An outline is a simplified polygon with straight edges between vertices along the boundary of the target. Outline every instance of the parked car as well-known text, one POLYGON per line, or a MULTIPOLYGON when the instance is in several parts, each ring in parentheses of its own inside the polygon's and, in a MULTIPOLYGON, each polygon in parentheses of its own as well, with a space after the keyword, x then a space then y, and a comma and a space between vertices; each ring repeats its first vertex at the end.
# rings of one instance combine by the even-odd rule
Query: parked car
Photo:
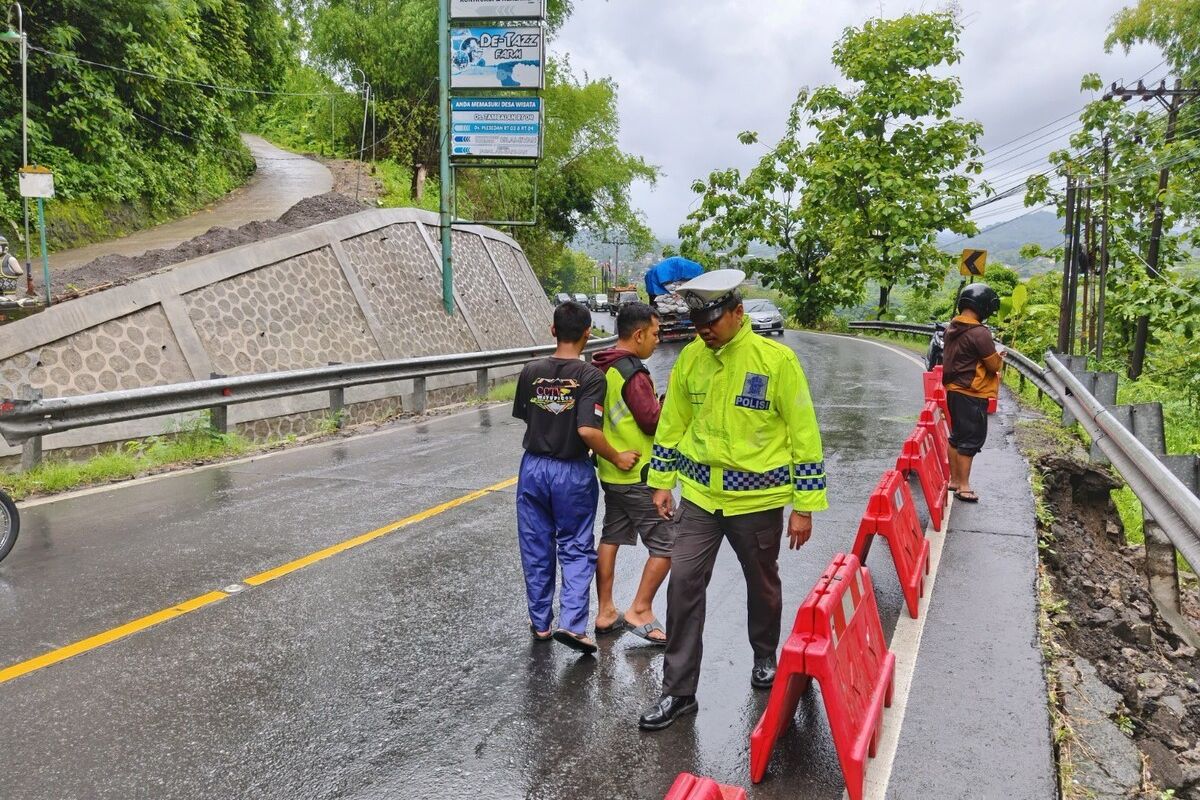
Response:
POLYGON ((584 293, 575 293, 572 299, 586 307, 590 307, 589 299, 588 295, 584 293))
POLYGON ((611 309, 607 294, 603 293, 597 293, 591 297, 591 301, 590 305, 593 311, 610 311, 611 309))
POLYGON ((572 296, 567 293, 558 293, 555 298, 555 304, 556 306, 568 301, 572 300, 572 296))
POLYGON ((771 301, 760 299, 751 299, 744 302, 744 310, 751 320, 752 327, 754 331, 770 335, 777 333, 782 336, 784 329, 784 322, 782 313, 771 301))

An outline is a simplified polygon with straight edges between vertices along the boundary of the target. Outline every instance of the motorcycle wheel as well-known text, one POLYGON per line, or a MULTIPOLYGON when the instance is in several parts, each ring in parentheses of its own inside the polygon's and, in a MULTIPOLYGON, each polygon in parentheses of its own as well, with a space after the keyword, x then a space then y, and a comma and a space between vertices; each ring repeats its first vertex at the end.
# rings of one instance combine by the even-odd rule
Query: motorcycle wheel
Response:
POLYGON ((16 506, 8 495, 0 490, 0 562, 7 556, 16 542, 20 527, 20 519, 16 506))

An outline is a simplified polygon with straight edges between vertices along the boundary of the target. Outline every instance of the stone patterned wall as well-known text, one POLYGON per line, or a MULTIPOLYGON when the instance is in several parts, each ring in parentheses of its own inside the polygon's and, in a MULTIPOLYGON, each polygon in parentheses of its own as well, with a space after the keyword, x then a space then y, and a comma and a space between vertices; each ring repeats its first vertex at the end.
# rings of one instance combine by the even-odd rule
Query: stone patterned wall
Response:
POLYGON ((543 293, 534 276, 518 263, 512 247, 502 242, 490 241, 486 245, 517 300, 517 307, 522 311, 533 330, 537 343, 549 344, 553 341, 549 331, 552 321, 552 310, 543 293))
POLYGON ((463 302, 477 329, 484 338, 482 349, 487 350, 529 346, 536 344, 525 325, 518 309, 499 278, 480 237, 469 232, 454 230, 452 241, 455 282, 463 302))
POLYGON ((393 225, 342 242, 342 247, 361 283, 382 329, 385 349, 399 357, 413 357, 478 350, 478 346, 460 310, 448 320, 443 307, 440 268, 434 261, 415 223, 393 225))
POLYGON ((182 382, 193 379, 161 307, 153 306, 129 315, 112 320, 35 349, 29 350, 0 362, 0 397, 17 397, 23 384, 42 390, 45 397, 70 396, 182 382))
POLYGON ((217 373, 236 375, 323 366, 333 361, 352 364, 384 358, 330 248, 326 247, 217 283, 185 296, 189 315, 217 373))
MULTIPOLYGON (((440 264, 423 233, 436 245, 440 236, 432 214, 413 210, 373 210, 226 253, 212 254, 4 326, 0 344, 0 397, 19 397, 28 385, 53 398, 206 379, 210 370, 232 375, 420 356, 548 343, 552 309, 518 247, 496 233, 456 230, 453 235, 456 291, 461 302, 453 318, 442 310, 440 264)), ((161 432, 163 421, 152 419, 56 434, 47 438, 45 448, 83 456, 106 444, 161 432)), ((240 430, 257 439, 317 432, 328 414, 319 410, 237 423, 240 430)), ((403 398, 392 397, 347 407, 348 421, 359 422, 404 413, 403 398)), ((430 407, 473 397, 475 375, 470 372, 452 385, 429 390, 430 407)), ((12 457, 14 449, 0 441, 0 459, 12 457)))

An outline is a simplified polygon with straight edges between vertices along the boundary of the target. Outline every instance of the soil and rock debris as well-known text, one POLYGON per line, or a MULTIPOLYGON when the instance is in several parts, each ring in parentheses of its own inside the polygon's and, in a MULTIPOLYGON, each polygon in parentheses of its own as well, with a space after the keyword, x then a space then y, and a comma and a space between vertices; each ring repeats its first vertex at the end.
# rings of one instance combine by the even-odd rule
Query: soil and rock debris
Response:
POLYGON ((235 229, 216 227, 173 248, 152 250, 135 257, 120 255, 103 256, 83 265, 64 271, 56 276, 56 284, 72 288, 56 300, 60 302, 104 288, 123 284, 135 279, 185 261, 235 247, 268 239, 374 207, 335 191, 303 199, 294 205, 276 220, 250 222, 235 229))
MULTIPOLYGON (((1110 798, 1200 798, 1200 660, 1195 649, 1177 637, 1160 618, 1146 588, 1143 547, 1127 545, 1110 492, 1122 485, 1107 467, 1090 464, 1081 448, 1038 441, 1038 424, 1023 426, 1022 443, 1042 476, 1048 513, 1041 519, 1043 564, 1052 597, 1042 600, 1049 620, 1050 684, 1066 726, 1057 738, 1067 797, 1110 798)), ((1200 604, 1194 579, 1184 584, 1182 601, 1186 617, 1200 624, 1200 604)))

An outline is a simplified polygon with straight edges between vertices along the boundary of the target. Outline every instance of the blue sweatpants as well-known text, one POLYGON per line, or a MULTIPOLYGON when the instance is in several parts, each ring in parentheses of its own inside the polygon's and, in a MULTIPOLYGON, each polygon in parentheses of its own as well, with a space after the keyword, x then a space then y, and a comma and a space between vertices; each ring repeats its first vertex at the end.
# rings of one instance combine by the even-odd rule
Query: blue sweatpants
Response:
POLYGON ((525 577, 529 613, 532 624, 540 631, 551 629, 557 564, 561 564, 562 580, 559 627, 580 635, 586 633, 589 616, 590 590, 597 558, 594 542, 594 527, 599 489, 594 466, 587 460, 568 461, 526 452, 522 459, 517 489, 517 517, 519 545, 525 577))

